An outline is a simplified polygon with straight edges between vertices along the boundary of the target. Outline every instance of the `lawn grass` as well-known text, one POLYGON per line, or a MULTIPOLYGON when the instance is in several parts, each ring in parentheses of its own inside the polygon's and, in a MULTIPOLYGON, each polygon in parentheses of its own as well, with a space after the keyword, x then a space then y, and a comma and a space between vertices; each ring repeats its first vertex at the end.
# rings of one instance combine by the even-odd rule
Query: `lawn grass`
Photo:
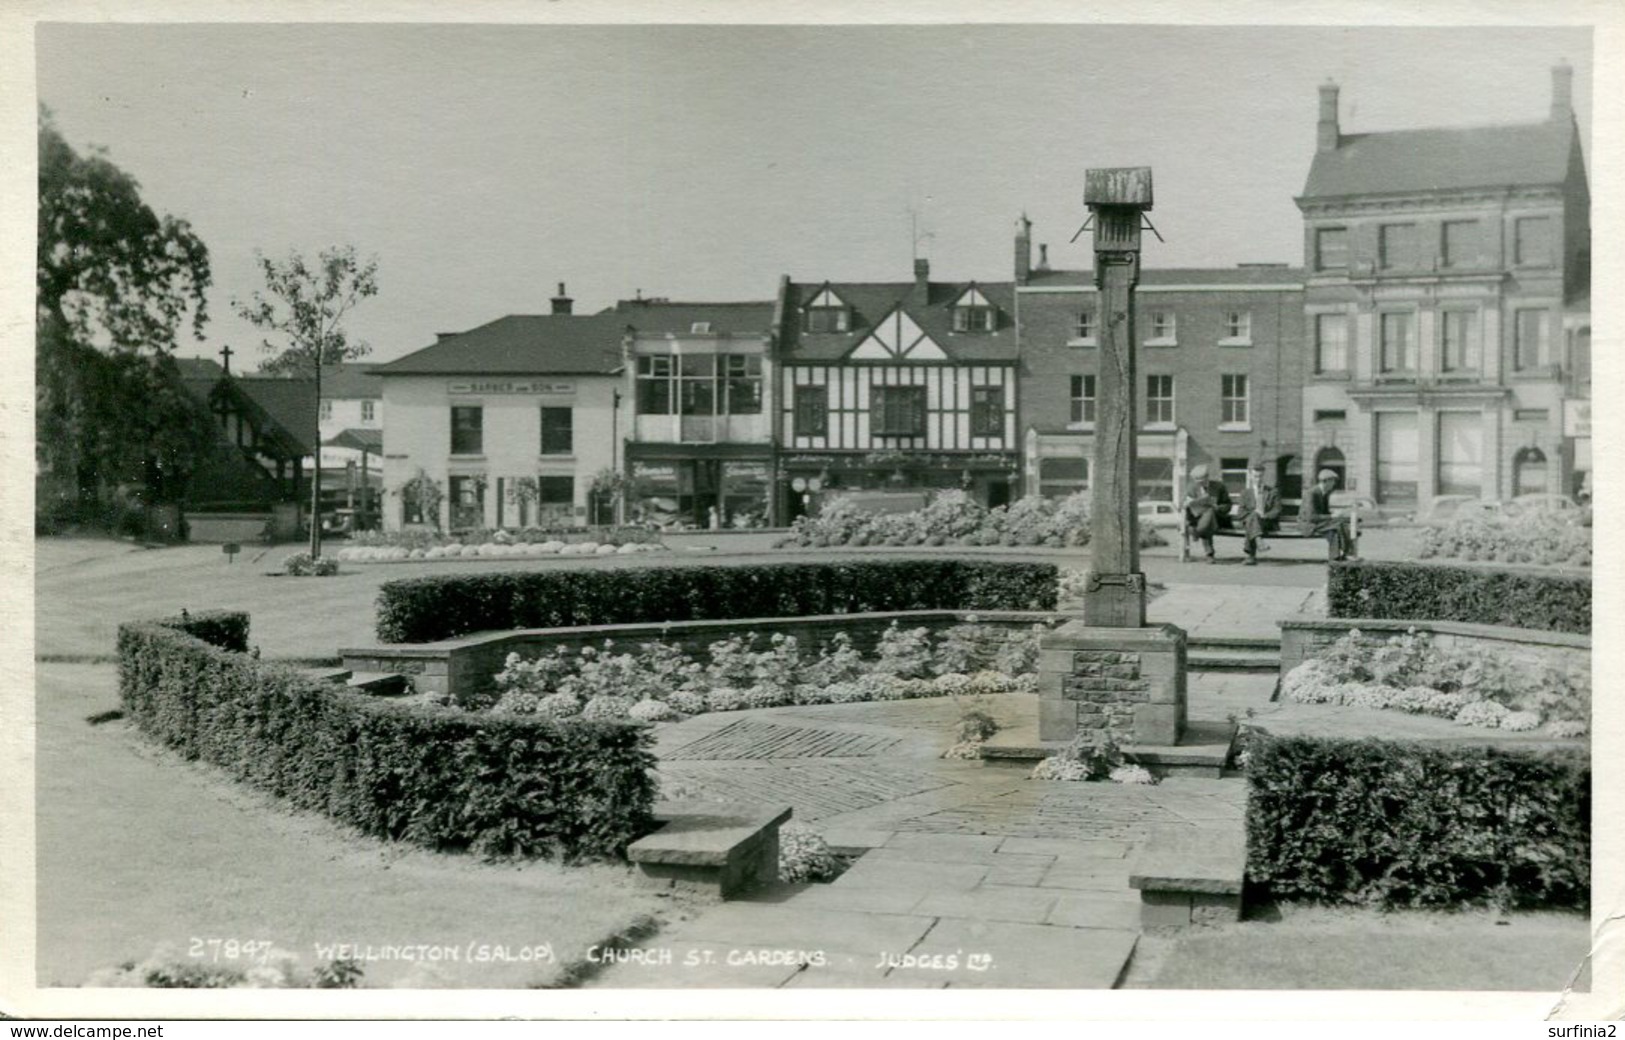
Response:
POLYGON ((1589 919, 1578 913, 1544 912, 1498 913, 1492 910, 1383 912, 1375 910, 1283 904, 1263 919, 1173 933, 1152 933, 1142 936, 1126 988, 1183 989, 1467 990, 1561 992, 1590 950, 1589 919))
POLYGON ((456 946, 463 960, 427 963, 380 959, 365 964, 367 986, 515 988, 556 983, 565 964, 583 958, 589 946, 646 918, 678 911, 671 897, 638 885, 628 866, 609 864, 567 868, 551 863, 496 864, 375 841, 316 815, 290 813, 272 798, 236 784, 211 767, 183 761, 151 744, 123 720, 91 726, 85 718, 117 707, 116 669, 108 665, 41 664, 37 672, 37 982, 42 986, 82 984, 93 971, 144 959, 161 949, 183 961, 196 939, 267 941, 296 955, 305 970, 320 962, 316 944, 456 946), (518 955, 521 947, 550 946, 552 962, 467 963, 470 943, 518 955))

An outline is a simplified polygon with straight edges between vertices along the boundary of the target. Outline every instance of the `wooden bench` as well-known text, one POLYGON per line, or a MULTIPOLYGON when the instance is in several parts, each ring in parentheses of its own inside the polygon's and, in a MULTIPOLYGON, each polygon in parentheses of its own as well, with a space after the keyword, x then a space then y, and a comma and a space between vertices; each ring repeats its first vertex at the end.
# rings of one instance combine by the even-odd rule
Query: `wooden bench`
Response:
POLYGON ((1162 828, 1148 841, 1131 869, 1130 886, 1141 892, 1141 924, 1143 928, 1182 928, 1194 924, 1234 922, 1240 917, 1246 856, 1245 833, 1240 823, 1232 827, 1214 828, 1196 827, 1162 828))
MULTIPOLYGON (((1278 521, 1275 529, 1267 531, 1260 537, 1261 544, 1273 540, 1307 540, 1326 541, 1326 534, 1305 534, 1295 520, 1287 522, 1278 521)), ((1196 538, 1188 522, 1181 522, 1180 562, 1187 562, 1190 558, 1190 545, 1196 538)), ((1245 538, 1245 532, 1238 518, 1232 517, 1232 526, 1217 528, 1212 535, 1217 538, 1245 538)), ((1348 520, 1350 541, 1357 553, 1359 538, 1359 519, 1357 514, 1348 514, 1341 517, 1348 520)))
POLYGON ((715 893, 727 900, 749 889, 777 881, 779 865, 779 827, 793 815, 789 806, 764 809, 712 802, 680 801, 657 803, 653 817, 664 826, 628 846, 628 857, 648 880, 661 884, 687 887, 715 893))

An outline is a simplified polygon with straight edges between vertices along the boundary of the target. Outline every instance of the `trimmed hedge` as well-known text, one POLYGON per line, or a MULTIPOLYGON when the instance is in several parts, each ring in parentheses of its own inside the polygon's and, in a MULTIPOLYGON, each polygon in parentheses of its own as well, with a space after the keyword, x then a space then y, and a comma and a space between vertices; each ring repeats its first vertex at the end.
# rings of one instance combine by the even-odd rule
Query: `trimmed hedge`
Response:
POLYGON ((164 623, 131 623, 119 627, 120 692, 127 713, 147 733, 189 758, 208 761, 302 809, 317 810, 377 837, 495 856, 557 856, 568 859, 623 853, 626 845, 650 830, 654 795, 652 736, 647 727, 624 722, 567 722, 468 713, 452 708, 389 702, 314 680, 291 669, 219 649, 164 623))
POLYGON ((1279 897, 1408 907, 1466 905, 1491 902, 1510 907, 1586 908, 1589 904, 1590 765, 1581 749, 1525 749, 1299 737, 1279 738, 1253 733, 1248 744, 1247 879, 1279 897))
POLYGON ((181 615, 157 620, 153 623, 184 632, 214 647, 239 653, 247 653, 250 616, 244 611, 207 611, 194 614, 184 610, 181 615))
POLYGON ((1591 633, 1592 582, 1589 575, 1521 569, 1389 561, 1357 561, 1332 564, 1329 569, 1328 608, 1331 617, 1446 620, 1585 634, 1591 633))
POLYGON ((958 609, 987 610, 1054 610, 1059 572, 1053 564, 950 560, 892 560, 843 563, 779 563, 750 566, 701 566, 463 574, 392 581, 381 586, 377 601, 377 637, 385 643, 418 643, 450 638, 478 631, 715 619, 782 617, 905 610, 958 609))

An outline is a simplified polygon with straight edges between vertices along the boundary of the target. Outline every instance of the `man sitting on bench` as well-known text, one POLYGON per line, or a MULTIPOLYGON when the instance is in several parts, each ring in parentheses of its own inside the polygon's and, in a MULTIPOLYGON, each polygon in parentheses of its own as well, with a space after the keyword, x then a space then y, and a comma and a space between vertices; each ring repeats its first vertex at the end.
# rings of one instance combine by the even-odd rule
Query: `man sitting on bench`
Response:
POLYGON ((1321 469, 1317 475, 1317 482, 1306 497, 1300 519, 1300 526, 1305 537, 1322 536, 1328 540, 1329 557, 1333 562, 1359 558, 1353 554, 1353 545, 1347 518, 1333 515, 1330 500, 1338 479, 1337 473, 1330 469, 1321 469))
POLYGON ((1208 467, 1199 464, 1190 471, 1191 482, 1184 503, 1184 518, 1187 530, 1201 541, 1209 564, 1216 563, 1213 539, 1216 530, 1231 527, 1229 492, 1222 481, 1208 479, 1208 467))
POLYGON ((1265 482, 1266 466, 1261 460, 1251 466, 1247 486, 1242 492, 1240 513, 1245 539, 1244 543, 1245 565, 1252 566, 1257 564, 1256 554, 1262 536, 1276 530, 1282 507, 1279 493, 1275 487, 1265 482))

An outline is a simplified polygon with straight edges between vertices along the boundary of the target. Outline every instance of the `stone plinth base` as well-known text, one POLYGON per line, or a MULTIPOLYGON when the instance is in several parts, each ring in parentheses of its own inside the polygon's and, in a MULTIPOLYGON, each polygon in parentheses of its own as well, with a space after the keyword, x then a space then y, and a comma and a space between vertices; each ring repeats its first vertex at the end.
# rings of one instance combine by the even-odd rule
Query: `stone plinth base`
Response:
POLYGON ((1102 628, 1074 621, 1041 638, 1039 738, 1043 741, 1070 741, 1079 734, 1093 732, 1122 744, 1171 746, 1178 744, 1184 731, 1186 710, 1186 637, 1184 631, 1171 625, 1130 628, 1102 628))

